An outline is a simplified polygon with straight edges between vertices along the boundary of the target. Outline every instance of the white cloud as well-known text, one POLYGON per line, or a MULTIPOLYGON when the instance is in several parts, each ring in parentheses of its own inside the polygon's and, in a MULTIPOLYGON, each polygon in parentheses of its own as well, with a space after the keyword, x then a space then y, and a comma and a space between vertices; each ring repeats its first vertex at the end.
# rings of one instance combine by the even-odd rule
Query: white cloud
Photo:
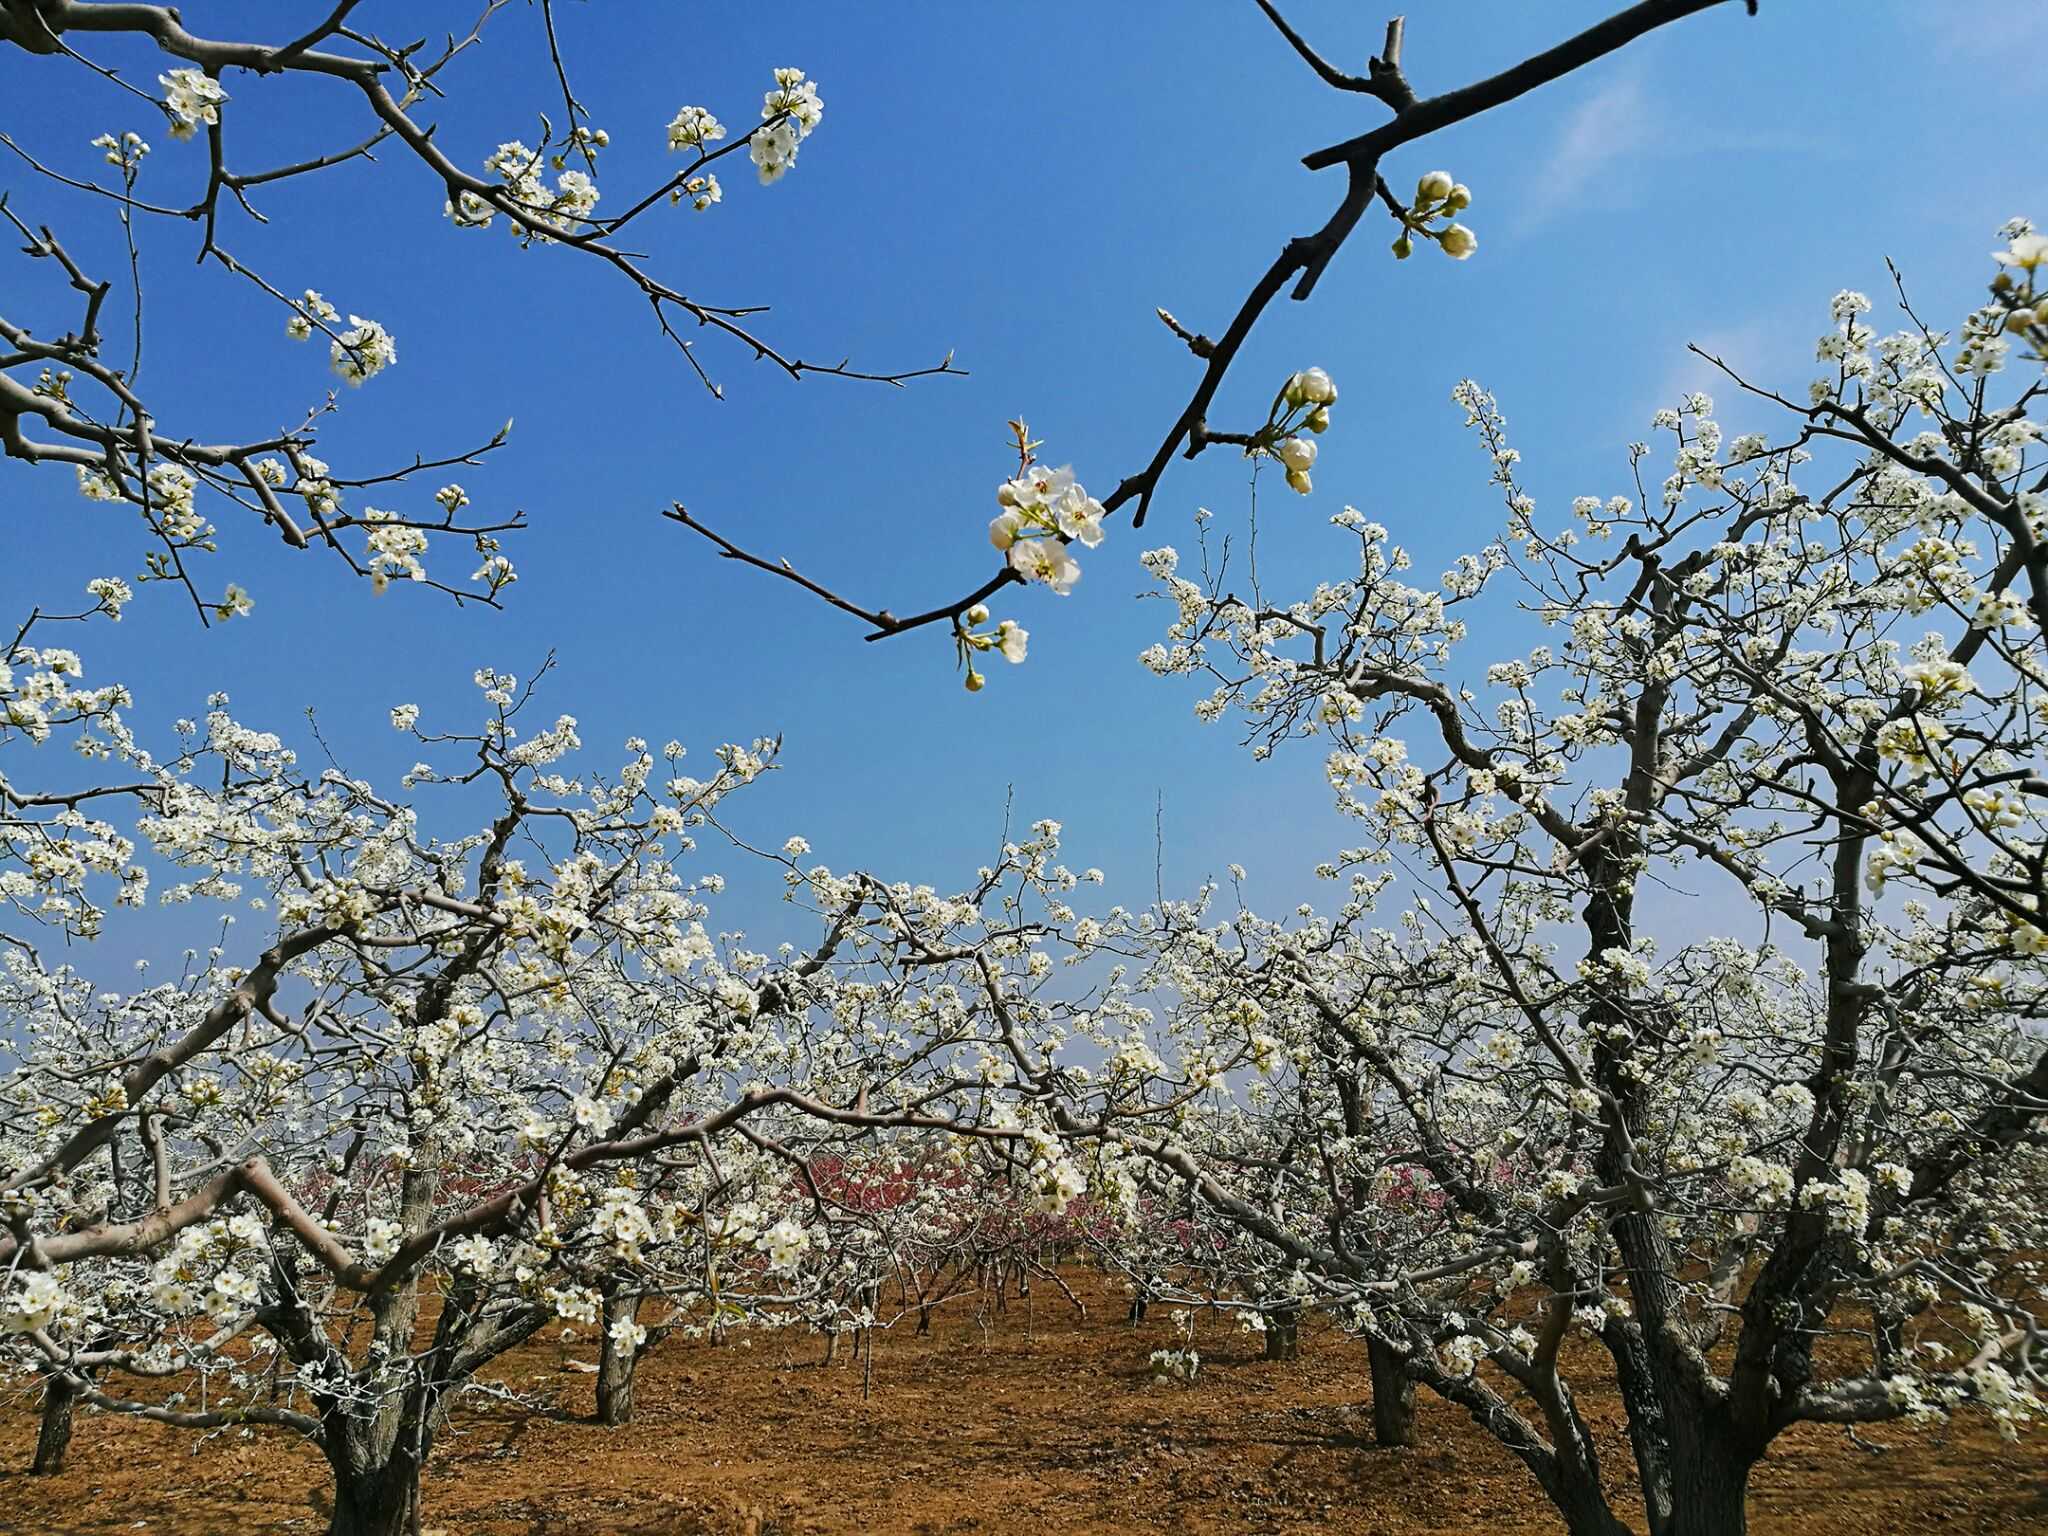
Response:
POLYGON ((1636 75, 1628 74, 1611 81, 1571 110, 1558 141, 1544 165, 1531 176, 1524 204, 1523 228, 1534 228, 1556 215, 1584 207, 1589 189, 1621 160, 1644 156, 1662 136, 1662 123, 1636 75))
POLYGON ((1799 155, 1811 159, 1839 159, 1850 141, 1777 120, 1731 121, 1724 113, 1678 97, 1651 94, 1638 71, 1619 74, 1569 110, 1550 155, 1529 175, 1519 214, 1519 233, 1529 233, 1557 218, 1578 218, 1641 200, 1645 179, 1655 165, 1735 154, 1799 155))

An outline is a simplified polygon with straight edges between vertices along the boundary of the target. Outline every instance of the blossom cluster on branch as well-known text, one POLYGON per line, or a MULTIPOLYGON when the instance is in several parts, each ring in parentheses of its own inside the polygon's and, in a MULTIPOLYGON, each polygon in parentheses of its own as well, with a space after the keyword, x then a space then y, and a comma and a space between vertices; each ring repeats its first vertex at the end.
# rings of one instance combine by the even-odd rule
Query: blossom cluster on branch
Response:
MULTIPOLYGON (((340 510, 340 490, 390 482, 432 467, 473 464, 505 442, 509 425, 476 449, 413 455, 410 467, 344 480, 315 458, 317 427, 339 407, 333 392, 310 394, 296 427, 268 425, 244 441, 206 442, 161 402, 171 387, 142 380, 147 247, 139 231, 156 220, 195 230, 200 262, 281 307, 288 338, 323 338, 333 375, 353 389, 397 366, 399 350, 391 324, 340 308, 317 290, 271 279, 231 246, 237 212, 254 225, 269 220, 257 204, 336 167, 391 157, 401 196, 408 165, 458 229, 505 224, 523 245, 572 252, 645 297, 656 325, 715 398, 723 394, 680 325, 711 330, 796 380, 812 373, 893 384, 955 370, 949 355, 934 367, 884 373, 803 360, 750 328, 762 305, 695 300, 619 241, 654 206, 687 201, 701 213, 723 201, 715 163, 744 149, 764 184, 781 179, 823 118, 820 87, 800 68, 775 69, 755 126, 732 136, 708 109, 686 105, 665 128, 665 143, 686 161, 615 215, 599 213, 598 156, 612 144, 573 89, 552 0, 540 0, 539 29, 562 94, 558 108, 542 106, 538 140, 500 142, 472 173, 424 111, 455 90, 458 60, 478 46, 501 4, 489 3, 468 33, 451 33, 439 49, 383 41, 351 3, 296 39, 262 43, 198 35, 170 7, 42 0, 0 8, 0 45, 21 67, 81 69, 80 89, 113 87, 127 110, 155 111, 182 152, 154 158, 146 134, 134 128, 92 136, 93 167, 70 168, 66 143, 38 144, 0 133, 0 152, 25 172, 26 185, 0 191, 0 214, 54 283, 13 296, 0 314, 0 448, 17 461, 73 467, 88 500, 138 507, 144 544, 140 579, 181 585, 203 621, 246 613, 252 598, 235 580, 203 590, 195 559, 217 552, 231 502, 296 548, 324 548, 381 591, 394 572, 465 603, 499 604, 514 572, 498 538, 523 524, 520 512, 483 522, 413 513, 340 510), (337 82, 351 89, 360 124, 316 119, 333 148, 305 159, 253 168, 240 157, 254 96, 306 88, 310 96, 337 82), (126 294, 72 258, 49 208, 59 202, 67 219, 104 216, 118 228, 127 253, 126 294), (155 92, 128 84, 121 69, 85 58, 71 39, 88 37, 99 47, 147 47, 180 61, 157 75, 155 92), (425 573, 428 545, 473 544, 479 572, 465 582, 425 573)), ((351 296, 351 305, 378 311, 386 299, 351 296)))

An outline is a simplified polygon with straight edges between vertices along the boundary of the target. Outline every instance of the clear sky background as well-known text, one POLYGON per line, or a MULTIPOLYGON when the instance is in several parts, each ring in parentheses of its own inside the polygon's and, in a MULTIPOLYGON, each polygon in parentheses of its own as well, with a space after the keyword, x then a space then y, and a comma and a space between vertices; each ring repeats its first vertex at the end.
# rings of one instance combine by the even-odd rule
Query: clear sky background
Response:
MULTIPOLYGON (((259 194, 269 226, 230 219, 223 243, 286 290, 310 287, 395 333, 399 366, 345 397, 320 450, 344 473, 468 445, 516 417, 511 447, 461 478, 481 513, 524 507, 533 527, 508 547, 522 575, 498 614, 401 587, 378 599, 320 555, 294 555, 216 509, 231 539, 204 579, 249 587, 254 616, 205 632, 170 588, 146 588, 123 624, 76 635, 94 678, 128 680, 149 736, 224 688, 242 720, 301 737, 308 705, 353 769, 390 786, 417 754, 385 712, 416 701, 429 728, 478 720, 474 668, 557 666, 541 710, 573 712, 600 763, 631 733, 693 747, 782 731, 786 769, 734 811, 761 838, 803 833, 827 863, 955 886, 990 853, 1012 785, 1019 819, 1062 819, 1073 864, 1107 869, 1112 901, 1152 894, 1156 802, 1169 894, 1240 861, 1263 908, 1313 896, 1312 866, 1350 835, 1332 811, 1315 743, 1256 765, 1226 725, 1198 726, 1188 683, 1154 679, 1135 662, 1168 613, 1137 601, 1142 548, 1191 544, 1194 508, 1242 530, 1248 466, 1222 449, 1172 469, 1141 535, 1118 518, 1072 597, 1009 590, 998 608, 1031 629, 1031 659, 962 692, 943 629, 866 645, 855 622, 772 580, 722 562, 658 512, 679 499, 733 537, 899 613, 953 598, 993 569, 984 531, 1016 414, 1099 495, 1144 463, 1195 382, 1194 363, 1152 315, 1158 304, 1215 333, 1286 238, 1317 228, 1341 194, 1341 174, 1303 171, 1301 154, 1384 120, 1379 105, 1316 82, 1249 1, 700 5, 596 1, 559 8, 577 91, 613 139, 599 166, 607 213, 668 173, 663 125, 685 101, 748 124, 774 65, 799 64, 820 83, 827 114, 788 179, 764 189, 734 161, 721 208, 649 214, 630 241, 693 298, 774 305, 760 329, 789 352, 886 369, 930 364, 949 349, 971 374, 894 389, 817 377, 798 384, 706 334, 699 355, 727 390, 714 402, 649 322, 643 300, 589 259, 447 225, 440 188, 402 151, 259 194)), ((1981 292, 1996 225, 2019 213, 2048 220, 2032 59, 2048 47, 2048 5, 2036 0, 1765 0, 1757 19, 1725 6, 1397 157, 1382 170, 1399 190, 1440 165, 1474 188, 1475 259, 1392 261, 1385 220, 1372 214, 1308 303, 1273 309, 1237 363, 1211 423, 1252 426, 1289 369, 1320 363, 1343 391, 1308 500, 1262 481, 1260 571, 1274 594, 1345 574, 1355 545, 1326 522, 1347 501, 1391 526, 1425 578, 1494 535, 1502 510, 1449 391, 1469 374, 1498 394, 1548 522, 1577 494, 1614 494, 1654 408, 1707 381, 1689 340, 1797 392, 1838 287, 1888 293, 1882 258, 1894 258, 1933 317, 1954 318, 1981 292)), ((192 257, 195 230, 144 221, 148 313, 143 383, 164 431, 243 439, 295 420, 333 384, 322 348, 287 343, 275 304, 192 257)), ((132 512, 81 501, 68 473, 0 461, 0 615, 139 567, 132 512)), ((67 173, 98 174, 92 134, 137 127, 154 143, 141 194, 180 204, 197 195, 204 144, 175 144, 139 102, 71 65, 0 50, 0 126, 67 173)), ((557 106, 536 8, 511 5, 446 77, 437 142, 468 166, 557 106)), ((1492 73, 1613 8, 1561 0, 1411 6, 1407 68, 1424 95, 1492 73)), ((367 130, 350 91, 228 76, 231 160, 244 169, 334 147, 367 130)), ((112 218, 0 156, 0 187, 104 274, 120 264, 112 218)), ((1334 61, 1362 69, 1385 17, 1350 0, 1292 0, 1289 16, 1334 61)), ((192 6, 195 30, 281 42, 326 5, 192 6)), ((0 294, 54 332, 74 313, 44 269, 5 259, 0 294)), ((467 26, 470 9, 423 4, 365 14, 380 29, 467 26)), ((103 47, 93 55, 151 88, 162 56, 103 47)), ((1508 626, 1472 639, 1475 667, 1531 643, 1508 626)), ((367 502, 431 512, 432 475, 367 502)))

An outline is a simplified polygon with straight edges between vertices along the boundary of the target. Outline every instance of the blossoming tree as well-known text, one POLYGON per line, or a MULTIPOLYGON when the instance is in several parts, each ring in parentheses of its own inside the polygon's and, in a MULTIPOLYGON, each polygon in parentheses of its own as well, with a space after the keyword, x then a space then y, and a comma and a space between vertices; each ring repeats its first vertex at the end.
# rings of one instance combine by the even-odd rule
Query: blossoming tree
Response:
POLYGON ((1166 548, 1146 556, 1176 614, 1149 667, 1213 684, 1198 712, 1241 721, 1261 755, 1297 737, 1327 736, 1330 783, 1363 837, 1321 870, 1350 894, 1331 915, 1187 927, 1158 960, 1184 1011, 1175 1025, 1223 1060, 1263 1054, 1282 1063, 1268 1130, 1253 1143, 1159 1111, 1184 1073, 1134 1104, 1087 1098, 1070 1123, 1085 1136, 1156 1124, 1132 1141, 1246 1230, 1358 1330, 1403 1354, 1402 1372, 1463 1406, 1526 1463, 1574 1532, 1620 1532, 1562 1348, 1575 1332, 1597 1341, 1619 1384, 1653 1533, 1741 1530, 1748 1471, 1788 1424, 1930 1417, 1973 1403, 2009 1430, 2036 1411, 2047 1057, 2035 1025, 2043 1000, 2042 619, 2048 615, 2038 404, 2048 348, 2048 240, 2010 224, 1989 298, 1950 335, 1925 326, 1900 294, 1903 327, 1879 339, 1864 294, 1838 294, 1813 385, 1797 399, 1738 381, 1748 403, 1788 426, 1726 438, 1705 395, 1656 416, 1672 465, 1658 481, 1648 444, 1632 448, 1626 491, 1576 500, 1568 527, 1542 521, 1493 398, 1469 382, 1457 392, 1507 506, 1502 536, 1427 588, 1406 582, 1407 555, 1358 511, 1335 516, 1357 565, 1301 601, 1240 600, 1206 558, 1196 580, 1166 548), (1466 662, 1471 616, 1519 610, 1557 637, 1480 670, 1466 662))
POLYGON ((126 726, 124 689, 86 687, 77 653, 45 642, 41 619, 17 637, 0 672, 0 899, 0 1035, 12 1060, 0 1088, 0 1339, 6 1365, 42 1374, 50 1391, 52 1456, 75 1403, 200 1429, 269 1427, 309 1437, 333 1465, 336 1532, 398 1532, 416 1517, 419 1472, 454 1401, 498 1355, 556 1319, 605 1328, 606 1417, 625 1417, 633 1359, 654 1329, 711 1328, 800 1311, 824 1294, 800 1261, 833 1252, 834 1211, 794 1197, 795 1174, 879 1128, 950 1129, 1006 1144, 1025 1130, 991 1110, 988 1085, 958 1092, 950 1037, 917 1031, 902 977, 832 964, 841 946, 873 947, 913 895, 864 878, 795 873, 801 839, 772 856, 797 887, 825 893, 811 946, 759 954, 703 928, 720 876, 686 871, 723 800, 771 768, 773 743, 725 747, 704 779, 635 739, 614 772, 571 766, 581 745, 571 717, 529 729, 532 685, 480 671, 486 721, 473 733, 432 732, 409 705, 391 713, 425 753, 401 804, 337 768, 306 774, 283 741, 236 723, 219 697, 167 757, 150 753, 126 726), (114 990, 84 962, 46 955, 42 933, 87 940, 103 929, 102 884, 139 903, 155 868, 178 876, 164 900, 252 904, 275 937, 237 964, 230 930, 174 979, 114 990), (73 783, 31 789, 66 736, 86 761, 73 783))
MULTIPOLYGON (((76 613, 31 612, 0 659, 0 1368, 45 1387, 44 1464, 60 1459, 72 1407, 307 1438, 332 1465, 337 1534, 416 1527, 420 1473, 454 1405, 507 1350, 558 1322, 599 1331, 599 1417, 628 1420, 636 1362, 658 1337, 794 1324, 873 1337, 892 1274, 907 1317, 1085 1240, 1149 1295, 1239 1310, 1284 1352, 1310 1307, 1362 1338, 1383 1440, 1404 1441, 1418 1384, 1466 1410, 1526 1466, 1574 1534, 1624 1530, 1578 1396, 1591 1370, 1617 1381, 1653 1536, 1740 1531, 1749 1471, 1788 1425, 1932 1418, 1972 1407, 2013 1431, 2037 1410, 2048 1060, 2042 1049, 2048 488, 2039 421, 2048 344, 2048 239, 2015 222, 1987 298, 1950 337, 1916 318, 1880 340, 1865 295, 1840 293, 1804 394, 1730 380, 1771 429, 1729 437, 1703 394, 1655 417, 1671 467, 1637 444, 1623 482, 1543 522, 1496 402, 1474 383, 1457 391, 1505 506, 1501 535, 1426 588, 1378 522, 1339 512, 1347 568, 1297 602, 1236 593, 1223 557, 1143 556, 1174 615, 1147 668, 1205 682, 1200 717, 1237 722, 1259 756, 1322 737, 1338 805, 1362 830, 1321 868, 1337 899, 1271 920, 1222 894, 1084 916, 1055 822, 1037 822, 958 890, 829 869, 800 837, 764 850, 726 827, 722 805, 773 766, 774 743, 725 746, 703 779, 636 738, 607 772, 588 766, 572 716, 536 724, 533 686, 486 668, 478 730, 391 712, 423 757, 394 796, 237 722, 220 696, 160 752, 55 630, 121 614, 129 583, 95 580, 76 613), (177 977, 115 986, 94 964, 109 912, 151 897, 223 916, 177 977), (707 842, 781 881, 795 926, 780 945, 712 934, 707 842), (1542 627, 1506 661, 1473 662, 1472 615, 1542 627)), ((596 164, 609 141, 572 89, 549 0, 533 11, 561 90, 562 127, 459 164, 420 115, 501 4, 435 53, 381 42, 344 2, 309 33, 266 45, 204 38, 160 5, 0 0, 0 40, 37 67, 81 67, 76 40, 111 37, 171 55, 151 108, 194 157, 195 201, 153 195, 141 133, 98 140, 110 177, 72 178, 0 134, 36 188, 198 228, 201 260, 262 289, 347 386, 396 365, 396 341, 378 322, 250 271, 222 242, 250 195, 389 147, 464 232, 499 227, 633 284, 669 336, 687 319, 790 373, 905 380, 803 362, 747 330, 744 309, 693 302, 616 239, 655 207, 720 208, 716 162, 744 147, 764 184, 788 172, 824 110, 814 81, 782 68, 746 133, 688 104, 665 127, 678 169, 620 215, 597 216, 596 164), (289 167, 233 170, 234 97, 315 76, 353 88, 365 135, 289 167)), ((1439 170, 1396 197, 1380 166, 1428 134, 1504 104, 1713 1, 1647 0, 1498 76, 1423 99, 1406 83, 1398 23, 1363 77, 1335 68, 1261 0, 1281 36, 1330 86, 1375 98, 1390 121, 1305 161, 1346 171, 1347 192, 1323 230, 1288 243, 1217 341, 1160 315, 1203 371, 1151 462, 1098 500, 1019 423, 988 535, 1001 569, 960 600, 898 618, 740 548, 676 507, 678 523, 892 635, 944 622, 972 690, 1030 639, 988 602, 1024 581, 1069 592, 1118 508, 1142 523, 1173 454, 1233 445, 1307 496, 1338 388, 1305 368, 1237 429, 1207 423, 1232 359, 1283 288, 1304 299, 1376 200, 1395 223, 1394 254, 1473 255, 1469 189, 1439 170)), ((209 447, 155 422, 137 368, 106 357, 112 291, 11 194, 0 209, 73 317, 63 333, 0 317, 0 440, 18 460, 63 464, 89 502, 136 506, 153 547, 146 570, 223 619, 248 610, 238 586, 204 598, 189 569, 227 503, 380 586, 404 578, 491 603, 514 576, 496 541, 518 517, 475 517, 453 482, 417 515, 355 506, 359 492, 476 459, 501 444, 346 477, 314 455, 313 423, 209 447), (480 559, 467 585, 430 575, 428 551, 453 538, 480 559)), ((1166 1381, 1198 1377, 1193 1325, 1153 1362, 1166 1381)))

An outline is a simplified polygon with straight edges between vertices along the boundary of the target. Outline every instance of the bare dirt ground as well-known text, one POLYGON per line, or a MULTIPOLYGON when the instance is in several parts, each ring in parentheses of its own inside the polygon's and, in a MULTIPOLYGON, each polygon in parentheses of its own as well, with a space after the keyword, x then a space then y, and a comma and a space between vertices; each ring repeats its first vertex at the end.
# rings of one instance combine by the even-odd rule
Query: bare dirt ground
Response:
MULTIPOLYGON (((1269 1364, 1233 1322, 1204 1320, 1197 1340, 1205 1370, 1194 1386, 1152 1387, 1145 1357, 1169 1339, 1163 1310, 1135 1331, 1125 1324, 1121 1293, 1082 1276, 1088 1319, 1042 1287, 1029 1306, 1013 1299, 986 1339, 968 1310, 953 1310, 922 1340, 905 1324, 881 1338, 869 1402, 856 1364, 821 1365, 816 1335, 757 1336, 751 1347, 664 1343, 642 1365, 637 1422, 614 1432, 588 1424, 594 1378, 562 1363, 594 1358, 591 1341, 533 1343, 485 1374, 553 1404, 542 1414, 473 1397, 434 1453, 425 1489, 425 1528, 452 1536, 851 1536, 855 1533, 1333 1532, 1377 1536, 1484 1536, 1561 1530, 1525 1470, 1458 1412, 1422 1393, 1419 1448, 1387 1451, 1372 1446, 1362 1348, 1305 1326, 1299 1361, 1269 1364)), ((166 1536, 321 1532, 326 1471, 318 1452, 273 1432, 207 1439, 146 1423, 82 1414, 67 1470, 55 1479, 26 1477, 34 1419, 21 1409, 0 1412, 0 1532, 132 1532, 166 1536)), ((1860 1449, 1841 1430, 1805 1426, 1783 1437, 1753 1479, 1752 1530, 1760 1536, 1905 1536, 2048 1531, 2048 1438, 2005 1445, 1983 1423, 1965 1420, 1938 1434, 1887 1425, 1865 1435, 1885 1451, 1860 1449)), ((1625 1480, 1629 1461, 1615 1404, 1596 1392, 1590 1406, 1611 1478, 1625 1480)))

